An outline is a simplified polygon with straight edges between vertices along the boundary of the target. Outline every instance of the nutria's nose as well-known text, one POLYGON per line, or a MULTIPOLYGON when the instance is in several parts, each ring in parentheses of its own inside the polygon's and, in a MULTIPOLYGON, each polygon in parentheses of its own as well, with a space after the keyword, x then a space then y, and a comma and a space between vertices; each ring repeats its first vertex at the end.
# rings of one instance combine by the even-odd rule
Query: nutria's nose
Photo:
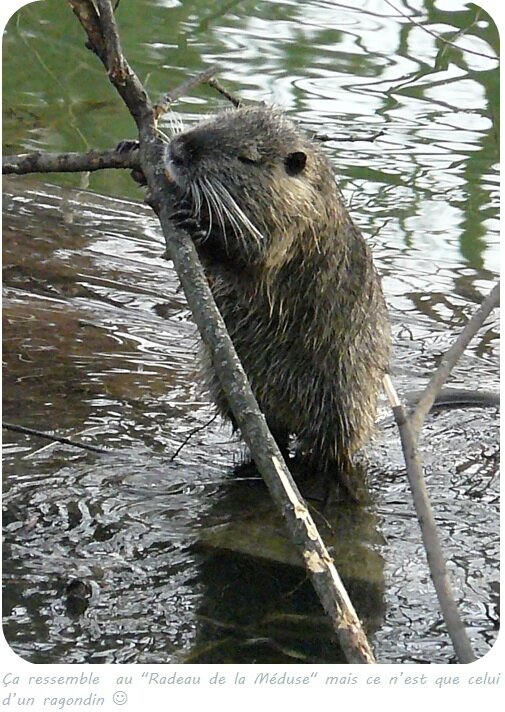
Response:
POLYGON ((198 160, 201 154, 202 150, 201 142, 198 141, 197 138, 190 133, 180 134, 173 139, 169 145, 168 150, 168 156, 174 165, 183 166, 187 166, 198 160))

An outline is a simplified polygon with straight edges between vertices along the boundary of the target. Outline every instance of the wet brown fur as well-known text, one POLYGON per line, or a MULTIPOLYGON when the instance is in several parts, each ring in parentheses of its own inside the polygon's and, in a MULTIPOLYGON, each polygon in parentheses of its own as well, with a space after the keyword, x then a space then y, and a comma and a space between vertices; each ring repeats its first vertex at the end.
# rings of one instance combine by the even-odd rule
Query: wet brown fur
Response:
MULTIPOLYGON (((289 435, 296 435, 298 450, 311 468, 336 474, 350 470, 354 454, 367 440, 373 431, 378 393, 388 367, 390 344, 389 323, 384 299, 369 247, 350 217, 336 183, 331 164, 320 147, 275 109, 260 107, 226 111, 175 137, 167 149, 167 168, 177 185, 179 216, 190 216, 189 223, 216 299, 259 404, 279 445, 286 448, 289 435), (229 206, 234 202, 239 206, 244 218, 229 206)), ((208 358, 203 359, 207 383, 222 415, 231 418, 228 405, 208 358)))

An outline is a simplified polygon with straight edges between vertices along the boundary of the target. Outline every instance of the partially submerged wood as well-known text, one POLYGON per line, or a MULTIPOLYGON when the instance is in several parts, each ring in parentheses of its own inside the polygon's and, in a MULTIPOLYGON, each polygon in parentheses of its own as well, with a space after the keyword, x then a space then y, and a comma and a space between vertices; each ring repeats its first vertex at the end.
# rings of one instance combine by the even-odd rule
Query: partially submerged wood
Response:
POLYGON ((392 409, 399 430, 409 482, 427 556, 428 565, 447 629, 460 663, 470 663, 476 659, 463 622, 458 610, 428 493, 418 446, 419 434, 425 419, 452 370, 470 341, 499 302, 500 288, 499 282, 468 322, 457 339, 446 353, 426 388, 422 393, 413 412, 408 415, 397 394, 389 376, 384 377, 384 388, 392 409))
POLYGON ((245 441, 279 509, 284 517, 294 544, 298 547, 309 575, 324 608, 331 620, 348 663, 374 663, 374 657, 359 620, 326 548, 259 409, 212 295, 192 241, 185 231, 175 228, 170 218, 170 200, 161 159, 161 143, 157 134, 155 111, 142 85, 123 57, 110 0, 97 0, 99 14, 88 0, 69 0, 73 10, 86 30, 90 46, 105 65, 110 79, 125 102, 137 124, 140 143, 140 162, 149 190, 149 203, 158 215, 166 241, 168 254, 173 261, 195 321, 203 339, 212 354, 215 368, 245 441))
MULTIPOLYGON (((295 549, 287 535, 284 522, 263 488, 248 488, 248 501, 236 504, 233 499, 226 504, 238 514, 231 521, 203 527, 198 532, 198 546, 205 548, 226 551, 300 569, 304 569, 304 562, 300 552, 295 549)), ((377 549, 381 541, 377 531, 377 517, 361 507, 347 502, 332 504, 330 511, 325 510, 324 516, 313 515, 318 527, 343 579, 360 581, 384 590, 383 560, 377 549)))
POLYGON ((399 400, 389 377, 384 378, 385 390, 391 405, 395 419, 399 429, 409 482, 426 552, 431 575, 446 625, 460 663, 468 663, 474 661, 475 656, 459 612, 450 580, 425 482, 422 465, 414 434, 404 407, 399 400))

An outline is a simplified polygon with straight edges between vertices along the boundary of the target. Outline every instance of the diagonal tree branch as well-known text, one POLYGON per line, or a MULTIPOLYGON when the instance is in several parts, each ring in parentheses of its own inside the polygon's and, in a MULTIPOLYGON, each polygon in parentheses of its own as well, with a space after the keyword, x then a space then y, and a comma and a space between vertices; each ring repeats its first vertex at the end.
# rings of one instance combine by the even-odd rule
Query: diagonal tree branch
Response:
POLYGON ((86 46, 97 54, 103 63, 106 64, 106 51, 102 33, 100 18, 96 10, 94 3, 90 0, 68 0, 68 2, 85 31, 89 39, 86 46))
MULTIPOLYGON (((198 258, 195 246, 187 233, 173 225, 170 218, 170 196, 161 159, 161 143, 156 134, 155 112, 143 87, 121 54, 120 45, 110 0, 97 0, 103 42, 106 47, 105 64, 111 81, 127 105, 138 126, 140 143, 140 160, 149 190, 149 203, 158 215, 166 241, 168 255, 173 261, 195 321, 204 341, 211 351, 216 371, 246 443, 278 507, 284 516, 291 538, 300 551, 308 573, 323 606, 330 618, 348 662, 357 663, 374 663, 374 657, 358 618, 331 558, 321 538, 260 411, 214 300, 198 258)), ((72 8, 87 29, 80 16, 80 1, 71 0, 72 8)), ((89 11, 89 0, 82 0, 83 14, 89 11)), ((88 33, 89 43, 93 45, 93 35, 88 33)))
POLYGON ((142 84, 123 56, 116 27, 111 3, 107 0, 97 0, 98 12, 92 0, 67 0, 72 9, 86 32, 88 39, 86 46, 98 56, 106 69, 110 80, 125 103, 136 123, 140 133, 142 129, 144 141, 155 136, 155 126, 153 110, 150 100, 142 84))

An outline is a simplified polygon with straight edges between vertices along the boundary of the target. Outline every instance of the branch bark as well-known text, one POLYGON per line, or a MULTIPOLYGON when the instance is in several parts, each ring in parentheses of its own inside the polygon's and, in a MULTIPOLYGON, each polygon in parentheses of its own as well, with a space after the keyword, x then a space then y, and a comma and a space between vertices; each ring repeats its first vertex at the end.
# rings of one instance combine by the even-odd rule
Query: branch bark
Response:
MULTIPOLYGON (((156 119, 154 110, 143 87, 124 59, 118 62, 117 54, 121 53, 117 30, 109 0, 97 0, 104 43, 107 47, 105 62, 109 77, 130 110, 138 126, 140 143, 140 160, 150 193, 149 202, 159 217, 166 242, 168 255, 173 261, 195 320, 204 341, 210 349, 215 368, 243 436, 276 504, 284 516, 292 539, 302 555, 308 573, 324 608, 330 618, 348 663, 374 663, 374 657, 361 625, 332 560, 321 538, 260 411, 212 295, 192 241, 188 234, 174 226, 170 219, 170 194, 167 189, 161 157, 161 145, 156 133, 156 119)), ((84 14, 89 11, 89 0, 71 0, 72 9, 80 17, 80 4, 84 14)), ((93 44, 93 35, 88 33, 89 42, 93 44)))
POLYGON ((460 616, 448 573, 444 556, 425 481, 422 465, 417 446, 417 439, 414 434, 404 407, 399 400, 390 378, 386 376, 384 380, 384 387, 392 408, 394 417, 399 429, 409 483, 426 553, 431 576, 445 623, 459 661, 465 664, 474 661, 475 657, 462 620, 460 616))
POLYGON ((84 153, 47 153, 39 151, 25 154, 6 156, 2 157, 2 174, 22 174, 33 173, 93 171, 104 169, 127 169, 138 170, 140 166, 139 156, 134 152, 120 152, 113 150, 100 152, 94 150, 84 153))
POLYGON ((427 556, 430 572, 446 625, 459 661, 468 664, 476 659, 459 612, 449 577, 440 539, 428 494, 418 447, 418 438, 425 419, 443 385, 468 344, 494 308, 498 305, 500 288, 498 282, 466 325, 454 343, 446 353, 422 394, 413 413, 408 416, 397 395, 389 376, 384 377, 384 389, 391 405, 399 430, 409 482, 427 556))

